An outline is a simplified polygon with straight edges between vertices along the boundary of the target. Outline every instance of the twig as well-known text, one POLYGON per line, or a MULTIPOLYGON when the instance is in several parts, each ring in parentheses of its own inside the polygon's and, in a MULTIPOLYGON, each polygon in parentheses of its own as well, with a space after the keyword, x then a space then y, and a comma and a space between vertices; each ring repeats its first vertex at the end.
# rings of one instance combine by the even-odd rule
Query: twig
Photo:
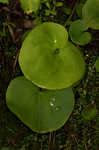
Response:
POLYGON ((49 136, 49 137, 48 150, 53 150, 53 149, 55 142, 55 132, 51 132, 49 136))
POLYGON ((15 70, 18 59, 19 55, 19 50, 17 50, 17 52, 14 63, 13 64, 13 73, 15 73, 15 70))
POLYGON ((14 45, 16 42, 16 40, 15 35, 11 26, 8 24, 8 28, 12 38, 14 45))
POLYGON ((85 145, 85 150, 88 150, 86 144, 85 145))
POLYGON ((72 135, 72 136, 74 139, 77 145, 79 145, 79 144, 75 136, 76 135, 72 135))
POLYGON ((49 138, 48 149, 49 150, 51 150, 51 141, 52 133, 50 131, 49 138))

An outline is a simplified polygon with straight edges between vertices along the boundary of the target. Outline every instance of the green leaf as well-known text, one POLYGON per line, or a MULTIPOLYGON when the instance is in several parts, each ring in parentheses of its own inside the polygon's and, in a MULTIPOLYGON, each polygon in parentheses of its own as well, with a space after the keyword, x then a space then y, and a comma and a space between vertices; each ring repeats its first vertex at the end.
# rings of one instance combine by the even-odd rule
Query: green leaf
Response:
POLYGON ((87 0, 87 1, 84 6, 82 10, 82 14, 84 22, 88 25, 88 27, 92 28, 93 29, 99 29, 99 0, 87 0))
POLYGON ((60 89, 68 87, 72 85, 82 78, 84 74, 85 70, 85 63, 83 58, 80 52, 75 46, 68 42, 68 34, 64 27, 58 24, 54 23, 44 23, 38 26, 30 32, 24 41, 20 52, 19 59, 19 63, 23 73, 24 73, 25 77, 33 82, 33 83, 42 88, 53 89, 60 89))
POLYGON ((11 111, 26 125, 31 129, 34 131, 42 133, 49 132, 56 130, 62 126, 63 126, 69 117, 73 109, 74 105, 74 98, 73 93, 71 88, 63 89, 64 90, 53 91, 42 89, 41 89, 37 87, 24 77, 17 77, 16 79, 12 80, 7 90, 6 98, 6 102, 11 111))
POLYGON ((44 15, 49 16, 50 14, 54 16, 56 15, 56 11, 54 10, 47 10, 46 8, 45 13, 46 14, 44 15))
POLYGON ((99 57, 98 57, 95 64, 96 70, 98 73, 99 71, 99 57))
POLYGON ((35 12, 39 9, 40 5, 40 0, 20 0, 21 6, 25 13, 26 12, 28 15, 30 13, 35 12))
POLYGON ((91 34, 89 32, 85 32, 88 28, 86 24, 83 24, 85 23, 81 20, 77 20, 73 22, 70 27, 69 32, 71 39, 73 42, 79 45, 84 45, 88 44, 91 40, 91 34))
POLYGON ((9 0, 0 0, 0 3, 3 3, 8 4, 9 2, 9 0))
POLYGON ((64 5, 63 2, 56 2, 55 6, 58 7, 62 7, 64 5))

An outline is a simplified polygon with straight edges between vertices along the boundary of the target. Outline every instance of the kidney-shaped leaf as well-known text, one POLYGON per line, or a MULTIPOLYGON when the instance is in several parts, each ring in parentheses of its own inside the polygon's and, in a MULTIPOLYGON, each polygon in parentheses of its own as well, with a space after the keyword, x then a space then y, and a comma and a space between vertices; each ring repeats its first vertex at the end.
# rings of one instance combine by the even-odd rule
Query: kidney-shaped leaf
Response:
POLYGON ((69 32, 71 39, 73 42, 79 45, 84 45, 88 44, 91 40, 91 34, 89 32, 85 32, 88 28, 86 24, 81 20, 77 20, 73 22, 70 27, 69 32))
POLYGON ((71 43, 67 42, 68 38, 68 36, 67 32, 64 27, 58 24, 54 23, 45 23, 43 24, 38 26, 30 32, 24 41, 20 52, 19 59, 19 63, 23 73, 24 73, 25 77, 30 80, 35 84, 40 87, 50 89, 60 89, 65 88, 70 86, 74 83, 81 79, 84 73, 85 69, 85 63, 83 58, 79 50, 74 46, 71 43))
POLYGON ((40 0, 20 0, 21 5, 25 13, 26 12, 27 13, 36 12, 40 6, 40 0))
POLYGON ((82 14, 84 22, 88 25, 88 27, 95 29, 99 29, 99 0, 87 0, 87 1, 84 6, 82 10, 82 14))
POLYGON ((43 133, 55 130, 61 127, 66 122, 70 115, 73 109, 74 103, 74 98, 73 93, 71 88, 66 88, 68 89, 50 91, 46 90, 41 90, 24 77, 18 77, 12 81, 9 86, 7 90, 6 99, 7 104, 11 111, 19 117, 19 119, 31 129, 34 131, 43 133))

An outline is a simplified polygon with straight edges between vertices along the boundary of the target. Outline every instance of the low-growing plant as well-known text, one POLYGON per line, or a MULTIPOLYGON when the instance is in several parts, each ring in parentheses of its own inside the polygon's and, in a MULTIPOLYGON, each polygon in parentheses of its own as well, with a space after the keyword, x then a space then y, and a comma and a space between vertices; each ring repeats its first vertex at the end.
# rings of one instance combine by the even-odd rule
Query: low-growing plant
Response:
POLYGON ((30 80, 38 86, 42 88, 53 89, 59 89, 66 88, 72 85, 82 78, 84 74, 85 70, 85 63, 81 53, 73 44, 68 41, 68 34, 66 30, 63 26, 60 25, 55 23, 48 22, 42 24, 38 26, 29 33, 22 46, 19 57, 19 63, 23 73, 24 73, 25 77, 30 80))
POLYGON ((99 1, 97 0, 87 0, 83 7, 82 8, 82 20, 77 20, 72 23, 70 27, 69 33, 70 33, 71 40, 75 43, 79 45, 84 45, 88 44, 91 40, 91 34, 87 32, 85 32, 88 28, 97 29, 99 29, 99 8, 98 10, 99 6, 99 1))
POLYGON ((31 31, 23 42, 19 57, 19 63, 23 73, 25 77, 18 77, 11 82, 8 88, 6 96, 8 106, 11 110, 14 113, 28 126, 34 131, 43 133, 55 130, 59 128, 66 122, 72 111, 74 106, 74 98, 71 86, 82 78, 85 72, 85 63, 83 57, 81 53, 73 44, 68 41, 68 34, 65 28, 61 25, 54 23, 48 22, 40 25, 31 31))
POLYGON ((88 44, 91 40, 91 34, 89 32, 85 32, 88 28, 88 26, 82 21, 84 20, 77 20, 73 22, 70 27, 69 33, 72 41, 77 44, 79 45, 83 45, 88 44))
MULTIPOLYGON (((18 77, 16 79, 12 80, 7 90, 6 97, 6 102, 10 110, 25 124, 34 131, 41 133, 50 132, 59 129, 67 121, 69 117, 72 112, 74 105, 74 97, 73 93, 72 88, 75 84, 83 78, 85 71, 85 62, 83 57, 79 49, 71 43, 68 39, 68 33, 66 29, 61 25, 56 23, 50 22, 46 22, 39 25, 29 32, 24 40, 20 51, 19 58, 19 64, 24 76, 18 77)), ((88 44, 91 40, 91 35, 89 32, 85 32, 88 28, 99 29, 99 10, 95 10, 94 6, 99 6, 98 0, 87 0, 87 1, 82 9, 82 20, 76 20, 71 26, 69 32, 72 41, 79 45, 83 45, 88 44), (86 21, 88 17, 89 21, 86 21)), ((32 6, 30 1, 21 0, 21 5, 26 13, 35 12, 39 9, 40 4, 39 0, 36 1, 32 0, 32 6)), ((98 65, 98 61, 95 62, 96 70, 98 65)), ((84 118, 85 118, 86 111, 82 113, 84 118)), ((95 114, 92 110, 92 116, 95 114)))
POLYGON ((35 12, 35 14, 40 7, 40 0, 20 0, 21 6, 25 13, 29 14, 30 13, 35 12))
POLYGON ((99 0, 87 0, 82 10, 82 18, 85 23, 85 25, 86 23, 88 27, 94 29, 99 29, 99 0))
MULTIPOLYGON (((22 8, 23 9, 25 13, 29 14, 33 12, 35 12, 36 13, 40 7, 40 0, 27 0, 29 1, 25 0, 19 0, 20 3, 22 8)), ((9 2, 9 0, 0 0, 0 3, 8 4, 9 2)))
POLYGON ((33 84, 32 82, 28 80, 24 77, 17 77, 17 78, 13 80, 10 84, 8 88, 6 98, 7 96, 7 104, 11 111, 17 115, 21 121, 29 127, 34 131, 41 133, 50 132, 55 130, 59 128, 66 122, 70 115, 73 109, 74 105, 74 98, 72 90, 72 88, 68 88, 61 90, 54 90, 56 91, 41 89, 33 84))

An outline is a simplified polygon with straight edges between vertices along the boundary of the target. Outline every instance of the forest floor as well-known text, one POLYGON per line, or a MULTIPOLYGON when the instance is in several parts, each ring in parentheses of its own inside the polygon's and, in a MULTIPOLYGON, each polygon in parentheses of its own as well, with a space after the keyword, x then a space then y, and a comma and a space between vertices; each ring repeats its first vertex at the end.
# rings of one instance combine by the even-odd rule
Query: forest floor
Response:
MULTIPOLYGON (((7 108, 6 101, 5 97, 7 88, 11 80, 22 73, 17 60, 18 60, 19 51, 21 47, 22 41, 24 37, 26 32, 32 29, 41 22, 50 21, 56 22, 64 25, 69 16, 69 12, 73 8, 75 1, 71 1, 65 2, 63 7, 57 7, 54 13, 53 11, 48 12, 48 8, 43 4, 41 10, 36 14, 26 15, 22 10, 18 1, 14 0, 8 6, 0 3, 0 150, 4 147, 8 147, 11 150, 99 150, 99 91, 99 73, 96 72, 95 66, 95 62, 99 54, 99 31, 94 30, 90 30, 93 38, 91 42, 85 46, 80 47, 84 56, 86 63, 86 72, 84 77, 79 84, 74 87, 75 101, 75 106, 73 111, 69 119, 66 123, 62 128, 55 132, 44 134, 38 134, 32 131, 28 128, 7 108), (65 14, 65 5, 68 5, 68 12, 65 14)), ((72 20, 78 17, 76 11, 72 16, 72 20)), ((53 8, 53 4, 51 4, 51 8, 53 8)), ((68 25, 67 28, 68 31, 68 25)))

